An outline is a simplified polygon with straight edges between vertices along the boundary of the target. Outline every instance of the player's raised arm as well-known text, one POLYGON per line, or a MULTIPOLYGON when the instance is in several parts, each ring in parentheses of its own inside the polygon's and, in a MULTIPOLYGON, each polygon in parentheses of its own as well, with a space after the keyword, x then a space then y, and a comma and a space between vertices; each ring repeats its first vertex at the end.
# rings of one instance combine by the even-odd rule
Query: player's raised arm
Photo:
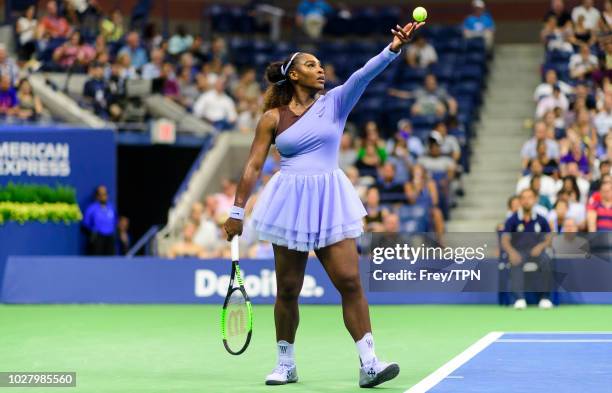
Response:
POLYGON ((344 84, 335 89, 335 93, 330 92, 334 97, 338 111, 338 117, 342 118, 346 118, 355 105, 369 83, 389 65, 399 54, 402 46, 410 41, 412 34, 424 24, 424 22, 416 23, 411 22, 402 27, 398 25, 390 31, 393 33, 393 40, 381 53, 371 59, 361 68, 352 74, 344 84))
POLYGON ((244 208, 251 193, 259 177, 264 163, 270 148, 278 122, 278 110, 272 109, 264 113, 257 125, 254 139, 251 146, 250 152, 237 188, 234 206, 229 218, 224 225, 228 241, 234 236, 242 234, 242 221, 244 213, 244 208), (237 208, 241 208, 242 212, 233 210, 237 208))

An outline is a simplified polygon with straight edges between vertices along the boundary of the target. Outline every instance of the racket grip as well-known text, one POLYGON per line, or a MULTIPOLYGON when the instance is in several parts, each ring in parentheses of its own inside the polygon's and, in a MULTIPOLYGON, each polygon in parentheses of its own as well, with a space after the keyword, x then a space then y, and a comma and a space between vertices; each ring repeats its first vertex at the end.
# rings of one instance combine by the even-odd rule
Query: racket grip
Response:
POLYGON ((239 237, 240 236, 236 235, 232 238, 231 243, 231 257, 232 261, 239 261, 239 237))

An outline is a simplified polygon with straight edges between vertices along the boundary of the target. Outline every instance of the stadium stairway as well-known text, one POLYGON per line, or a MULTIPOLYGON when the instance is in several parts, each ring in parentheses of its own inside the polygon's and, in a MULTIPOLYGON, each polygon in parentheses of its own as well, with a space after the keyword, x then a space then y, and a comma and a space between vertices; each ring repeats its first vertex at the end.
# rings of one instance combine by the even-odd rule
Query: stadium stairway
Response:
POLYGON ((530 131, 524 128, 525 120, 533 117, 534 105, 532 100, 533 92, 539 81, 538 72, 544 50, 537 44, 504 44, 496 46, 495 58, 492 65, 480 123, 476 126, 477 136, 473 148, 471 171, 464 179, 465 197, 459 201, 459 206, 452 212, 452 219, 448 224, 448 232, 491 232, 505 217, 507 199, 514 193, 516 183, 520 174, 520 159, 519 154, 522 144, 528 139, 530 131))

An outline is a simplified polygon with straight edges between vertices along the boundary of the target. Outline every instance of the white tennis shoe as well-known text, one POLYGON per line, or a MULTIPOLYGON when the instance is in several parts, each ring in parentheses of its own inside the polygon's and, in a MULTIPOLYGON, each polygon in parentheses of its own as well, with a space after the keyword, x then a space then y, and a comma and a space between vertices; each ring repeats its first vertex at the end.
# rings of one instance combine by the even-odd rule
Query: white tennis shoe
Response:
POLYGON ((396 377, 399 373, 400 369, 398 363, 387 363, 375 359, 371 362, 361 366, 360 371, 359 386, 362 388, 371 388, 390 380, 396 377))
POLYGON ((290 383, 294 383, 298 381, 297 370, 295 364, 292 365, 280 363, 276 367, 266 378, 265 383, 267 385, 282 385, 290 383))
POLYGON ((527 304, 525 299, 517 299, 514 304, 514 309, 521 309, 519 310, 525 309, 527 308, 527 304))
POLYGON ((539 302, 538 306, 542 309, 550 309, 554 307, 554 305, 550 300, 546 298, 542 298, 539 302))

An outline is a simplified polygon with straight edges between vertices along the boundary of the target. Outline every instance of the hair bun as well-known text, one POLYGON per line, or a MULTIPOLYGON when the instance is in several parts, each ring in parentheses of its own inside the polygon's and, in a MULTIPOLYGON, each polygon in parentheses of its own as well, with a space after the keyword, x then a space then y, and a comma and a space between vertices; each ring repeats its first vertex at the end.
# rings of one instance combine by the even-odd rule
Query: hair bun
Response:
POLYGON ((275 84, 276 83, 281 81, 285 79, 285 75, 282 75, 281 68, 284 63, 280 61, 276 62, 274 62, 268 65, 265 72, 265 76, 268 82, 275 84))

